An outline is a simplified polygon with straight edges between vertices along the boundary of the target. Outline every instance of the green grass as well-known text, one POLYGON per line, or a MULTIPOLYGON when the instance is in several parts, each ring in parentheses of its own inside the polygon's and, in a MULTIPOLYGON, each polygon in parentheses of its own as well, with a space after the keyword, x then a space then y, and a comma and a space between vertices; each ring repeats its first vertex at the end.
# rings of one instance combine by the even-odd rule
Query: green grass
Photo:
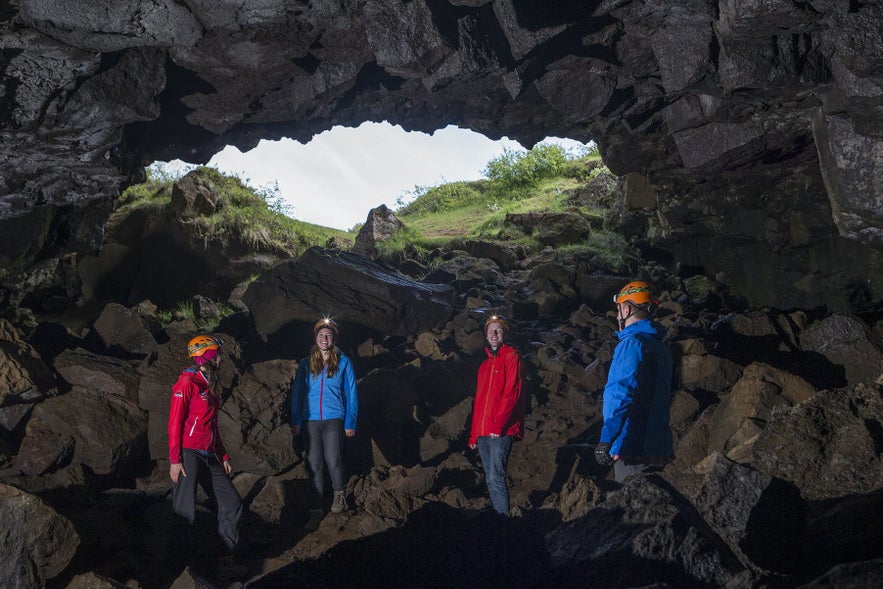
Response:
MULTIPOLYGON (((199 167, 192 173, 211 186, 212 190, 219 195, 219 203, 214 213, 194 216, 185 220, 197 236, 207 241, 216 240, 226 245, 238 241, 254 249, 267 251, 286 256, 295 256, 314 245, 324 245, 329 237, 352 239, 353 233, 316 225, 293 219, 285 214, 288 210, 278 193, 278 189, 253 189, 238 178, 225 175, 213 168, 199 167)), ((174 179, 160 175, 156 179, 128 188, 120 197, 115 215, 126 214, 137 208, 150 207, 162 210, 170 203, 174 179)))

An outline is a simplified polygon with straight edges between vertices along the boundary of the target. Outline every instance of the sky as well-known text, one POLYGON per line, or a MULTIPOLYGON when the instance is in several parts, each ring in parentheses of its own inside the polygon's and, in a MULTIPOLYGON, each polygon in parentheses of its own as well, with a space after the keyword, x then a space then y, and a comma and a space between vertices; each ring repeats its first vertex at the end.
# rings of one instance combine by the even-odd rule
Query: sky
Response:
MULTIPOLYGON (((335 127, 316 136, 306 144, 292 140, 262 141, 246 154, 229 145, 207 163, 225 173, 238 176, 254 188, 271 188, 278 182, 279 195, 288 207, 288 214, 296 219, 328 227, 347 230, 366 220, 369 210, 382 204, 395 208, 397 199, 414 190, 416 186, 434 186, 446 182, 480 179, 482 170, 490 160, 502 154, 505 149, 524 150, 518 142, 505 138, 497 142, 474 132, 451 126, 433 133, 409 132, 387 123, 365 123, 357 128, 335 127)), ((572 140, 548 138, 569 150, 584 145, 572 140)), ((177 161, 171 163, 172 167, 185 165, 177 161)))

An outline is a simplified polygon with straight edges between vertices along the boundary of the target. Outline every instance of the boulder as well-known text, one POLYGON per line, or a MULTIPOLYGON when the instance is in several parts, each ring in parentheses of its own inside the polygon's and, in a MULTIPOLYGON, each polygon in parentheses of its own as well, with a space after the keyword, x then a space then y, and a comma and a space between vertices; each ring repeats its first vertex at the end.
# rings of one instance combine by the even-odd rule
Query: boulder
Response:
POLYGON ((406 227, 385 204, 370 210, 366 221, 357 234, 352 249, 353 253, 369 258, 377 257, 378 252, 376 244, 389 240, 406 227))
POLYGON ((546 545, 551 557, 551 563, 563 587, 584 587, 588 586, 621 587, 644 586, 649 578, 672 587, 716 586, 722 587, 740 577, 746 570, 734 554, 719 537, 709 530, 708 525, 688 502, 656 474, 634 478, 582 517, 562 525, 546 537, 546 545))
POLYGON ((734 362, 729 360, 711 355, 702 355, 690 354, 682 357, 680 361, 679 370, 681 386, 688 390, 695 390, 700 389, 717 393, 721 393, 733 386, 742 374, 742 367, 734 362))
POLYGON ((870 330, 862 321, 855 317, 839 314, 835 314, 812 324, 799 334, 800 347, 805 351, 815 352, 822 355, 834 365, 842 366, 845 371, 847 383, 851 385, 866 382, 872 382, 883 373, 883 351, 869 340, 868 335, 870 330))
POLYGON ((221 436, 235 469, 262 475, 274 474, 286 469, 298 461, 293 448, 289 421, 291 397, 291 383, 298 365, 291 360, 272 360, 252 365, 251 369, 241 376, 231 395, 223 404, 218 422, 221 436))
POLYGON ((504 243, 500 243, 482 240, 464 239, 453 240, 449 246, 451 248, 466 251, 471 257, 478 258, 486 258, 495 262, 501 271, 510 271, 516 268, 519 257, 519 252, 514 248, 504 243))
POLYGON ((879 450, 883 441, 879 419, 883 412, 883 385, 860 384, 850 388, 821 391, 799 405, 792 407, 784 406, 771 414, 769 422, 754 444, 751 456, 751 465, 772 476, 793 482, 806 500, 819 500, 873 492, 883 486, 883 463, 879 450))
POLYGON ((434 421, 426 430, 425 434, 420 438, 419 443, 420 461, 429 462, 450 451, 455 443, 459 442, 464 445, 468 436, 473 398, 469 396, 434 421))
POLYGON ((117 303, 110 303, 104 309, 94 324, 94 328, 104 344, 108 348, 117 348, 128 354, 144 357, 150 354, 156 350, 157 344, 149 330, 145 326, 138 313, 117 303))
POLYGON ((444 324, 452 312, 451 300, 454 292, 449 286, 421 284, 389 271, 359 256, 343 252, 331 252, 312 247, 295 260, 284 262, 263 274, 250 285, 243 299, 250 309, 258 333, 265 339, 291 324, 298 321, 312 324, 316 318, 329 313, 339 322, 356 324, 388 335, 409 335, 444 324))
POLYGON ((73 386, 77 385, 90 390, 104 394, 113 394, 137 403, 138 397, 139 380, 137 373, 137 363, 109 356, 95 354, 81 348, 70 350, 65 350, 55 358, 53 365, 55 369, 67 383, 73 386))
MULTIPOLYGON (((44 438, 47 430, 63 437, 71 437, 74 441, 72 463, 87 465, 96 475, 130 476, 143 468, 148 458, 147 445, 147 415, 133 402, 114 395, 107 395, 79 387, 74 387, 71 392, 45 401, 34 408, 32 419, 41 420, 46 426, 30 430, 23 439, 21 452, 39 456, 38 447, 45 443, 44 438)), ((57 440, 52 447, 59 447, 57 440)))
POLYGON ((25 442, 21 446, 15 460, 15 468, 24 475, 35 476, 54 472, 70 463, 74 452, 75 441, 70 435, 56 431, 49 424, 38 417, 32 417, 27 424, 25 434, 25 442))
POLYGON ((54 393, 56 389, 55 379, 34 348, 26 342, 21 334, 8 320, 0 318, 0 406, 29 401, 33 401, 54 393))
POLYGON ((815 389, 801 378, 761 363, 753 363, 745 369, 740 379, 728 394, 722 396, 722 401, 714 412, 710 426, 709 451, 716 451, 726 453, 745 443, 752 443, 770 419, 777 406, 791 406, 803 402, 815 394, 815 389))
POLYGON ((711 527, 746 564, 750 563, 763 569, 783 573, 795 573, 800 560, 805 528, 806 505, 797 488, 792 484, 729 460, 718 453, 709 458, 705 470, 705 479, 693 503, 711 527))
POLYGON ((41 589, 67 567, 76 552, 80 540, 71 522, 48 506, 40 499, 14 487, 0 483, 0 527, 3 531, 0 547, 0 566, 6 586, 25 589, 41 589))
POLYGON ((526 235, 534 237, 541 245, 554 247, 584 241, 594 228, 600 228, 601 219, 588 218, 581 214, 568 212, 531 212, 529 213, 507 213, 504 221, 505 225, 515 227, 526 235))
POLYGON ((180 216, 205 216, 213 214, 219 206, 220 197, 212 183, 203 178, 199 172, 191 172, 173 184, 170 205, 171 209, 180 216))
POLYGON ((498 265, 492 260, 485 258, 477 258, 463 255, 453 258, 442 263, 426 276, 424 280, 429 283, 438 284, 450 284, 459 292, 465 292, 471 288, 499 284, 502 279, 498 265))

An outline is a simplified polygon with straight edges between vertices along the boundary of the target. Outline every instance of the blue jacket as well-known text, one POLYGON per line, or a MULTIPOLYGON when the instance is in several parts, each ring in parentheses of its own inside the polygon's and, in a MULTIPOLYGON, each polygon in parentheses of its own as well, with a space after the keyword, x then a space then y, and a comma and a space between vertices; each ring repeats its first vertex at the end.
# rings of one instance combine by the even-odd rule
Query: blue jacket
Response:
POLYGON ((326 375, 327 368, 323 368, 322 372, 314 377, 310 372, 309 357, 305 358, 300 364, 297 372, 291 384, 291 424, 300 426, 307 420, 344 419, 344 429, 356 430, 358 407, 355 375, 351 362, 345 355, 340 354, 338 369, 331 378, 326 375))
POLYGON ((603 423, 600 442, 611 442, 610 455, 641 457, 663 457, 672 455, 672 437, 669 421, 669 411, 673 367, 671 354, 661 340, 657 327, 648 320, 639 320, 616 334, 621 341, 615 349, 603 397, 603 423))

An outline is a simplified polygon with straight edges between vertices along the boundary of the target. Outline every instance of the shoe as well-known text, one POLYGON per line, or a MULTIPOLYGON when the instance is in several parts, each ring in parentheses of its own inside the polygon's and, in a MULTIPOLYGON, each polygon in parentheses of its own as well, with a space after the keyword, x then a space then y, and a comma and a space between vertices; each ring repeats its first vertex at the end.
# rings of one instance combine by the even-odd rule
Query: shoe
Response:
POLYGON ((315 531, 319 526, 324 517, 324 512, 320 509, 310 509, 308 513, 308 519, 303 528, 307 531, 315 531))
POLYGON ((346 491, 340 490, 342 491, 335 491, 332 504, 330 511, 334 513, 341 513, 347 509, 346 495, 346 491))

